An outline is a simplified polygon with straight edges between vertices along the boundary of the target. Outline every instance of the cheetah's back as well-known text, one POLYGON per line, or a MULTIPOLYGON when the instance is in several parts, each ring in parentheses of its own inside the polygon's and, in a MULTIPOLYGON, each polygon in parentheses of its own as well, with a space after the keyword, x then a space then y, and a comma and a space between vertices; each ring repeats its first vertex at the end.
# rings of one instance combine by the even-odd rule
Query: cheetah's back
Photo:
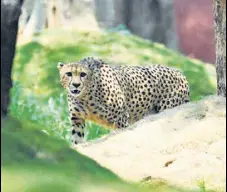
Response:
POLYGON ((131 122, 135 122, 145 115, 149 113, 151 110, 155 110, 157 112, 161 111, 165 109, 174 107, 189 101, 189 86, 187 81, 185 77, 177 70, 159 65, 155 65, 150 67, 121 67, 117 68, 117 72, 119 81, 123 90, 128 111, 130 115, 131 122))

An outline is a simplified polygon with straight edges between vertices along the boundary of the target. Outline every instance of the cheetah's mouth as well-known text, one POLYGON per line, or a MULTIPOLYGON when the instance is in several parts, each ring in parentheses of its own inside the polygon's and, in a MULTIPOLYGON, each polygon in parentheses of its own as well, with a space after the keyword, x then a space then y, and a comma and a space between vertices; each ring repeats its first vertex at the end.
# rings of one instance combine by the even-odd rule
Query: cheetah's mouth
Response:
POLYGON ((71 93, 76 94, 78 94, 82 91, 76 90, 71 90, 71 93))

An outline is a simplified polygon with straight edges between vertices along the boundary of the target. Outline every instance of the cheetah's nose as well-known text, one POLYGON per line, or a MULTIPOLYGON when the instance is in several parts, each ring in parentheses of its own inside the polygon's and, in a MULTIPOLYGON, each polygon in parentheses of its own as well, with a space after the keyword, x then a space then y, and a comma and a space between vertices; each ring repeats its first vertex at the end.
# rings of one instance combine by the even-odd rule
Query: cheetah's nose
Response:
POLYGON ((73 86, 77 88, 82 84, 79 83, 72 83, 73 86))

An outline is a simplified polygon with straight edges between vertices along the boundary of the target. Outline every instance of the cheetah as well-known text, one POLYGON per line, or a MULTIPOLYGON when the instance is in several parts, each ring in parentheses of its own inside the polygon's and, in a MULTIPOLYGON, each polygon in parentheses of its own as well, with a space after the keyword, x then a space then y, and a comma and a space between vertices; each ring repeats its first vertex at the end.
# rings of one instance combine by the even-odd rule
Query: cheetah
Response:
POLYGON ((68 98, 68 105, 72 128, 72 143, 77 144, 83 142, 84 134, 85 120, 92 121, 100 125, 111 128, 125 128, 141 119, 146 115, 154 112, 157 113, 169 108, 170 108, 180 105, 189 101, 189 84, 185 77, 178 70, 159 65, 153 65, 148 67, 136 66, 117 66, 111 65, 100 59, 96 59, 92 57, 87 57, 77 62, 67 63, 58 63, 58 67, 60 75, 60 80, 63 87, 67 90, 68 98))

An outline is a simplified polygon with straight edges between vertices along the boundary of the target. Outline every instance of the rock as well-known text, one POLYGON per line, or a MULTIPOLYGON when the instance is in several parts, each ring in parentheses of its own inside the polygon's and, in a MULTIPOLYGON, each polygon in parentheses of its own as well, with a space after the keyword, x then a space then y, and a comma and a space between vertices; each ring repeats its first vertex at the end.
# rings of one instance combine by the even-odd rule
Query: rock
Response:
POLYGON ((210 96, 198 102, 188 103, 172 109, 167 110, 159 114, 147 116, 129 129, 120 131, 112 134, 102 139, 89 143, 78 145, 77 150, 95 160, 100 164, 114 172, 126 180, 135 181, 140 181, 144 178, 148 177, 165 179, 170 184, 181 187, 196 188, 204 181, 206 189, 225 189, 226 177, 226 126, 226 103, 225 98, 214 96, 210 96))

